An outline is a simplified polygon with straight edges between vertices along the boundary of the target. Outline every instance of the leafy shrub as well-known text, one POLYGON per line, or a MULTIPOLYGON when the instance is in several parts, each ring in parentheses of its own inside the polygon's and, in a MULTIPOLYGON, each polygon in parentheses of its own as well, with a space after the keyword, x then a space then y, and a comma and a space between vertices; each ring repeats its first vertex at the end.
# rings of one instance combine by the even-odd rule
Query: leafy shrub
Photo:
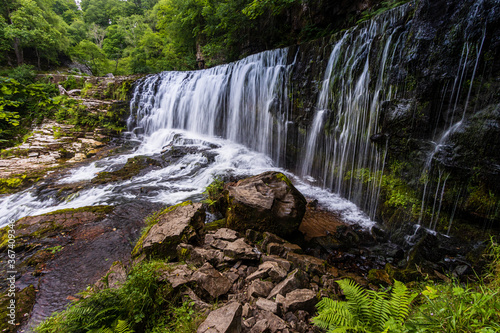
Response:
POLYGON ((351 280, 345 279, 337 282, 341 288, 346 298, 346 301, 336 301, 329 298, 324 298, 317 304, 318 310, 318 316, 313 318, 313 323, 321 328, 326 329, 330 332, 382 332, 402 330, 404 321, 408 316, 410 312, 410 304, 415 295, 411 294, 403 283, 396 281, 392 289, 391 293, 385 291, 377 292, 364 289, 351 280))
POLYGON ((407 326, 410 331, 415 332, 496 332, 500 331, 500 299, 498 291, 485 285, 479 285, 475 287, 464 287, 455 282, 450 284, 427 285, 421 293, 422 300, 423 302, 412 315, 408 321, 407 326))
POLYGON ((24 85, 33 84, 35 79, 36 75, 36 74, 34 66, 25 64, 23 64, 12 69, 5 71, 1 73, 2 76, 6 76, 17 81, 18 82, 24 85))
POLYGON ((206 187, 205 191, 203 193, 206 198, 203 202, 209 204, 207 205, 212 206, 216 204, 221 197, 224 189, 224 181, 219 177, 215 177, 212 183, 206 187))

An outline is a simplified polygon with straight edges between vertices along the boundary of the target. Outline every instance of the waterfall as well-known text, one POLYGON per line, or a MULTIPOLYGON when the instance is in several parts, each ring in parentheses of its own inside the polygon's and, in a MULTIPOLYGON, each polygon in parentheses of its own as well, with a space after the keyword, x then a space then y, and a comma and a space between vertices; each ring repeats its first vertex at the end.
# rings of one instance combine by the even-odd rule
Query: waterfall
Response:
POLYGON ((407 14, 411 4, 407 4, 390 11, 365 24, 347 31, 335 45, 329 59, 316 106, 315 116, 308 132, 307 142, 304 151, 301 172, 302 176, 311 179, 316 179, 324 187, 330 188, 365 208, 371 217, 375 216, 376 208, 378 203, 379 187, 375 181, 367 181, 383 171, 386 150, 371 142, 371 137, 378 132, 381 101, 390 99, 393 93, 388 84, 389 71, 394 65, 395 53, 404 39, 403 31, 395 24, 407 14), (382 52, 376 53, 379 48, 382 52))
MULTIPOLYGON (((288 69, 294 64, 287 64, 288 49, 278 49, 253 55, 237 62, 205 70, 188 72, 165 72, 159 75, 153 75, 142 81, 136 88, 131 103, 133 111, 128 121, 129 130, 147 137, 160 130, 181 129, 205 135, 221 137, 246 146, 269 156, 280 166, 286 152, 285 146, 287 134, 287 124, 289 115, 288 88, 288 69)), ((160 141, 153 143, 160 146, 167 143, 160 141)))

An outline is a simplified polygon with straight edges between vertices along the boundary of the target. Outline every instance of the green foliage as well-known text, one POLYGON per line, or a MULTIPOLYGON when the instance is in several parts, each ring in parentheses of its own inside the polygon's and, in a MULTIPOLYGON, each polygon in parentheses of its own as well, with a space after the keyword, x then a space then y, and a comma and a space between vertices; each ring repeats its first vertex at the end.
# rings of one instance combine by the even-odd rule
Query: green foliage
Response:
POLYGON ((410 304, 415 296, 411 294, 403 283, 396 281, 390 293, 385 291, 377 292, 364 289, 351 280, 345 279, 337 282, 341 288, 346 298, 346 301, 337 301, 327 298, 323 298, 317 305, 318 311, 318 315, 313 318, 313 323, 319 327, 328 330, 328 332, 375 332, 402 331, 404 323, 410 312, 410 304))
POLYGON ((207 186, 204 192, 203 193, 205 197, 204 203, 206 203, 210 206, 212 206, 218 202, 222 195, 222 193, 224 189, 224 181, 219 177, 215 177, 211 184, 207 186))
POLYGON ((271 12, 274 16, 278 15, 283 12, 283 10, 292 5, 298 2, 297 0, 254 0, 245 7, 242 11, 245 15, 252 19, 256 19, 257 17, 261 16, 266 12, 271 12))
POLYGON ((366 21, 388 10, 399 6, 409 1, 410 0, 397 1, 399 0, 386 0, 381 2, 378 6, 373 7, 366 10, 361 14, 361 19, 356 22, 358 24, 362 22, 366 21))
POLYGON ((34 66, 26 64, 24 64, 3 72, 1 76, 6 76, 12 79, 13 79, 21 84, 26 85, 34 83, 34 80, 36 75, 35 71, 34 66))
POLYGON ((498 289, 492 288, 481 284, 475 287, 464 287, 456 282, 452 283, 428 286, 430 285, 426 285, 420 296, 423 303, 417 309, 411 316, 407 324, 408 329, 413 332, 498 332, 500 328, 500 300, 498 289))
POLYGON ((0 194, 9 193, 18 188, 22 185, 24 180, 26 177, 26 175, 20 175, 22 176, 7 178, 0 178, 0 194))
POLYGON ((95 292, 87 292, 82 299, 74 303, 67 310, 53 315, 40 324, 35 331, 44 333, 55 332, 85 332, 111 329, 111 332, 129 332, 138 327, 147 327, 154 323, 162 312, 170 290, 157 279, 164 262, 151 261, 146 263, 141 263, 133 268, 123 286, 118 289, 105 289, 95 292))
POLYGON ((53 254, 54 254, 62 250, 63 247, 59 245, 57 246, 51 247, 46 249, 46 251, 48 251, 52 253, 53 254))

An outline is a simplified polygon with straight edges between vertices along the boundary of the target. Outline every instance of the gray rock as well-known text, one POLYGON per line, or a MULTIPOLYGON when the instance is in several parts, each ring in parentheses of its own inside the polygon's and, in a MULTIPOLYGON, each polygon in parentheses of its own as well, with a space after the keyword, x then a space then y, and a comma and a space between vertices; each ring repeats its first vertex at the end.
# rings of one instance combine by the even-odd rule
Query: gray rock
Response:
POLYGON ((190 282, 193 274, 193 271, 186 266, 188 265, 178 265, 173 271, 164 273, 164 279, 168 281, 172 286, 173 288, 177 288, 178 286, 186 284, 190 282))
POLYGON ((241 231, 249 229, 253 229, 262 231, 266 230, 283 235, 289 234, 297 230, 305 212, 306 201, 303 196, 282 173, 272 171, 238 181, 235 185, 231 185, 227 187, 229 202, 227 213, 227 224, 230 228, 241 231))
POLYGON ((246 281, 252 281, 256 279, 264 279, 270 276, 272 280, 276 282, 283 280, 287 275, 288 272, 276 262, 272 261, 266 261, 260 265, 257 271, 247 276, 246 281))
MULTIPOLYGON (((248 329, 252 328, 256 323, 256 319, 254 317, 250 317, 252 318, 249 318, 243 321, 243 325, 248 329)), ((243 317, 244 319, 244 316, 243 317)))
POLYGON ((287 260, 280 257, 276 255, 265 255, 261 257, 262 262, 273 261, 271 262, 276 262, 288 272, 291 268, 291 263, 287 260))
POLYGON ((254 280, 248 288, 247 295, 250 297, 255 297, 253 298, 262 297, 267 297, 272 289, 273 289, 274 285, 272 282, 268 281, 254 280))
POLYGON ((197 333, 240 333, 242 329, 241 324, 241 320, 242 306, 236 302, 232 302, 210 313, 205 321, 201 324, 197 330, 197 333))
POLYGON ((239 238, 233 242, 228 242, 226 246, 223 250, 224 255, 225 259, 230 261, 241 260, 260 260, 260 254, 256 253, 253 248, 245 242, 243 238, 239 238))
POLYGON ((287 253, 287 259, 294 264, 294 266, 299 268, 306 272, 319 275, 323 275, 327 272, 326 267, 326 262, 318 258, 312 256, 300 254, 292 252, 287 253))
POLYGON ((268 311, 274 314, 277 314, 278 312, 278 305, 276 302, 262 298, 259 298, 256 303, 257 308, 261 309, 262 310, 268 311))
POLYGON ((267 320, 266 319, 262 319, 258 321, 254 324, 254 325, 250 331, 250 333, 261 333, 268 332, 269 324, 267 320))
POLYGON ((199 230, 203 227, 205 218, 205 211, 201 203, 194 203, 188 202, 182 204, 163 214, 158 219, 158 223, 152 226, 141 244, 137 244, 138 248, 136 255, 143 252, 149 255, 171 259, 177 256, 176 248, 181 243, 188 243, 197 239, 199 230))
POLYGON ((296 289, 300 289, 306 287, 308 282, 307 276, 302 270, 296 269, 290 273, 287 278, 274 287, 267 298, 269 299, 279 294, 284 295, 296 289))
POLYGON ((194 308, 197 311, 201 312, 205 312, 209 310, 212 306, 202 300, 196 295, 192 289, 188 288, 187 288, 183 294, 184 298, 184 300, 188 300, 192 302, 193 302, 194 308))
POLYGON ((238 240, 238 233, 235 231, 231 229, 225 228, 220 228, 213 234, 213 238, 218 239, 220 239, 230 241, 235 241, 237 238, 238 240))
POLYGON ((259 317, 259 319, 261 318, 266 320, 268 324, 268 328, 269 332, 273 333, 284 330, 287 326, 286 322, 282 319, 276 315, 270 312, 266 311, 262 311, 259 317))
POLYGON ((314 291, 307 289, 299 289, 290 292, 286 294, 285 303, 284 305, 285 311, 289 311, 293 312, 299 310, 303 310, 312 313, 316 309, 314 308, 318 301, 316 297, 316 293, 314 291))
POLYGON ((196 282, 198 288, 207 293, 213 298, 216 298, 227 293, 233 285, 228 278, 224 276, 210 265, 209 263, 206 263, 196 271, 192 274, 191 281, 196 282))

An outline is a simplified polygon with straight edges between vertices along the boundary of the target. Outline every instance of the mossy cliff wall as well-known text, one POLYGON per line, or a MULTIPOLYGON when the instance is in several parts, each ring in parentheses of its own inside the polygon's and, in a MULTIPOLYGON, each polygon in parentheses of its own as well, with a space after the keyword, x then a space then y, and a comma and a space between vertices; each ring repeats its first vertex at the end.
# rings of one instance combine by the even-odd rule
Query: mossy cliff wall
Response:
MULTIPOLYGON (((419 223, 437 230, 456 232, 457 221, 496 227, 500 222, 500 4, 494 0, 468 1, 423 0, 408 3, 404 14, 388 23, 388 19, 378 19, 378 24, 391 24, 384 33, 392 35, 390 43, 383 42, 385 37, 378 37, 363 51, 369 54, 369 76, 364 93, 369 95, 369 111, 363 120, 374 127, 364 134, 368 146, 362 149, 377 152, 363 157, 364 151, 358 151, 348 167, 348 172, 341 173, 335 181, 326 181, 336 171, 336 165, 324 166, 328 154, 333 154, 334 143, 342 133, 342 122, 346 117, 339 103, 349 103, 353 95, 345 95, 346 86, 359 84, 363 66, 353 61, 349 65, 361 67, 348 72, 356 75, 340 84, 331 79, 329 85, 329 102, 316 146, 324 146, 315 152, 312 174, 316 179, 335 190, 335 183, 350 182, 350 191, 343 192, 368 211, 373 203, 366 203, 376 197, 373 218, 396 227, 405 222, 419 223), (362 159, 374 159, 373 155, 381 160, 376 167, 371 167, 369 162, 357 162, 362 159), (377 84, 382 75, 384 79, 382 88, 377 84), (384 63, 380 61, 386 51, 387 59, 384 63)), ((300 173, 304 157, 303 148, 309 139, 330 54, 345 32, 290 48, 288 61, 294 64, 290 72, 289 91, 290 112, 285 167, 300 173)), ((343 57, 348 57, 353 51, 346 46, 343 57)), ((364 106, 353 105, 350 111, 355 112, 364 106)))

